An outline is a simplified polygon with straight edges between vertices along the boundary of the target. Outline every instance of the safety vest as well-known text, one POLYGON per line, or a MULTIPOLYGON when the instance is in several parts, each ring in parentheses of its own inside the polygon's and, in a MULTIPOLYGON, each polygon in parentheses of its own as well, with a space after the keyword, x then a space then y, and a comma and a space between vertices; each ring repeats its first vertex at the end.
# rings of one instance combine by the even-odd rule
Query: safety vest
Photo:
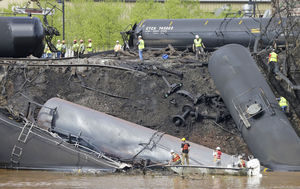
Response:
POLYGON ((80 53, 84 53, 85 49, 85 47, 83 43, 79 45, 81 46, 79 47, 80 49, 80 53))
POLYGON ((121 45, 120 44, 116 44, 114 48, 114 51, 117 52, 120 50, 121 50, 121 45))
POLYGON ((214 156, 215 156, 216 159, 219 160, 221 159, 222 152, 218 150, 217 150, 214 156))
POLYGON ((271 52, 269 56, 269 62, 277 62, 277 57, 278 57, 277 53, 273 52, 271 52))
POLYGON ((139 42, 138 48, 139 50, 143 50, 144 48, 144 40, 141 39, 139 42))
POLYGON ((281 107, 288 106, 287 100, 283 97, 280 97, 279 106, 281 107))
POLYGON ((176 153, 172 155, 173 157, 172 161, 175 162, 176 162, 181 160, 180 156, 176 153))
POLYGON ((78 52, 79 48, 79 46, 76 42, 74 45, 73 43, 72 49, 74 52, 78 52))
POLYGON ((201 47, 202 45, 202 39, 201 38, 197 39, 199 40, 195 39, 194 40, 195 47, 201 47))
POLYGON ((242 168, 246 167, 246 164, 244 160, 242 160, 244 159, 240 160, 240 165, 238 165, 242 168))
POLYGON ((92 42, 89 42, 88 47, 87 45, 87 50, 88 52, 92 52, 93 51, 92 46, 92 42))
POLYGON ((66 45, 64 44, 62 44, 61 51, 63 53, 67 52, 66 51, 66 45))
POLYGON ((57 44, 56 47, 58 51, 61 51, 62 49, 62 44, 57 44))

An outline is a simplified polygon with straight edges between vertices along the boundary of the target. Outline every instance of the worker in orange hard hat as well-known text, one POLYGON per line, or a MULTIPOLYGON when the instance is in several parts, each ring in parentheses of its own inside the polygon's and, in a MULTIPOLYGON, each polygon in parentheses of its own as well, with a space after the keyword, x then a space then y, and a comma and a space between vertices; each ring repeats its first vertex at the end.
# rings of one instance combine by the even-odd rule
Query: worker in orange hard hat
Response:
POLYGON ((92 42, 92 40, 90 39, 88 39, 88 43, 87 50, 88 54, 89 54, 93 53, 92 42))
POLYGON ((78 55, 79 48, 79 44, 78 46, 76 38, 73 42, 73 44, 72 48, 74 57, 78 57, 79 53, 78 55))
POLYGON ((79 54, 80 58, 84 53, 85 51, 85 47, 84 42, 81 38, 80 43, 79 50, 79 54))

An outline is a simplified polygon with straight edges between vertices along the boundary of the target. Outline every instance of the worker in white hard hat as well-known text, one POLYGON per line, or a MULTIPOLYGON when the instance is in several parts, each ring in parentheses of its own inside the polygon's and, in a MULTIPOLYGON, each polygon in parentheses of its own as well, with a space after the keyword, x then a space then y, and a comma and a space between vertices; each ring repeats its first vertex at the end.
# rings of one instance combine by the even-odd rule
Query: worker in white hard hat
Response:
POLYGON ((175 153, 174 150, 171 150, 170 153, 172 157, 170 161, 169 160, 169 165, 177 165, 181 164, 181 159, 179 155, 180 154, 175 153))
POLYGON ((216 149, 213 153, 214 158, 214 162, 216 162, 216 165, 219 166, 221 165, 221 154, 222 156, 221 148, 220 147, 216 147, 216 149))
POLYGON ((140 60, 143 60, 143 49, 145 48, 144 39, 143 41, 142 36, 138 36, 138 42, 137 43, 139 55, 140 60))
POLYGON ((200 55, 204 53, 204 49, 205 47, 202 40, 199 36, 200 35, 195 35, 195 37, 193 45, 193 49, 196 54, 196 59, 199 59, 200 55))
POLYGON ((117 57, 118 56, 120 51, 122 50, 122 46, 120 45, 118 39, 116 42, 116 46, 115 44, 114 49, 115 57, 117 57))
POLYGON ((184 138, 180 139, 182 140, 181 148, 182 156, 182 165, 186 164, 185 163, 185 161, 188 166, 189 164, 189 158, 190 144, 186 142, 186 139, 184 138))

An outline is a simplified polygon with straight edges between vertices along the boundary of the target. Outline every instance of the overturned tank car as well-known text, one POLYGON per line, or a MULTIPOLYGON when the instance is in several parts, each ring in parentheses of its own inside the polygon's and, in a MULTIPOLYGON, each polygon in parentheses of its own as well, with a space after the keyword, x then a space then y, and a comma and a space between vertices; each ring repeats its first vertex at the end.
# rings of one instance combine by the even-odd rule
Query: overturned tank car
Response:
POLYGON ((208 68, 216 86, 222 97, 246 143, 251 151, 260 161, 263 165, 274 170, 295 171, 300 171, 300 140, 286 116, 277 103, 275 96, 259 69, 247 48, 237 44, 231 44, 221 47, 219 50, 215 51, 209 61, 208 68))
POLYGON ((192 47, 193 42, 195 35, 199 35, 202 39, 206 50, 213 50, 218 47, 228 44, 235 43, 242 45, 246 47, 254 48, 264 47, 269 45, 273 45, 273 41, 276 40, 278 45, 283 44, 281 25, 281 21, 278 19, 272 18, 227 18, 223 19, 149 19, 141 21, 139 24, 135 24, 129 31, 121 32, 123 39, 128 47, 132 48, 136 47, 137 39, 140 34, 144 38, 146 48, 165 48, 170 44, 175 48, 179 50, 184 50, 192 47))
MULTIPOLYGON (((46 102, 44 106, 40 111, 38 115, 38 124, 42 127, 48 128, 50 130, 71 143, 80 145, 98 152, 100 152, 107 156, 122 162, 138 164, 145 161, 150 164, 161 163, 167 163, 170 159, 170 151, 172 148, 175 152, 180 153, 181 144, 181 140, 177 138, 158 131, 153 130, 94 110, 57 98, 52 98, 46 102)), ((190 156, 190 164, 197 165, 214 165, 213 158, 213 150, 203 146, 194 143, 190 143, 191 147, 190 156)), ((222 164, 227 165, 238 160, 226 154, 222 155, 222 164)))
POLYGON ((22 57, 26 57, 30 55, 37 57, 41 57, 44 49, 44 45, 43 41, 44 37, 44 30, 42 22, 38 18, 32 17, 34 18, 28 17, 0 17, 0 34, 1 32, 0 39, 1 43, 0 44, 0 57, 13 57, 17 58, 22 57))

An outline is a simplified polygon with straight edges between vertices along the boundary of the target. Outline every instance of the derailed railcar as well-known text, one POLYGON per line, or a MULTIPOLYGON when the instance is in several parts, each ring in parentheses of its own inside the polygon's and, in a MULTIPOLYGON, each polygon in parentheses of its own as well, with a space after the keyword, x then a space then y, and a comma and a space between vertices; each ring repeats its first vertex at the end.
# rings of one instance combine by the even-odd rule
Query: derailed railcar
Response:
POLYGON ((0 57, 13 57, 17 58, 22 57, 26 57, 30 55, 37 57, 41 57, 44 49, 44 45, 43 40, 45 35, 43 25, 39 18, 32 17, 34 18, 28 17, 0 17, 0 31, 1 35, 0 36, 0 57))
POLYGON ((265 166, 274 170, 296 171, 300 171, 300 140, 286 116, 281 110, 272 91, 259 69, 251 55, 249 50, 240 45, 235 44, 231 44, 222 47, 213 53, 209 61, 208 68, 212 78, 225 103, 250 150, 260 161, 265 166))
MULTIPOLYGON (((179 50, 183 50, 187 48, 191 48, 196 34, 202 38, 207 50, 213 50, 221 46, 232 43, 236 43, 248 47, 253 48, 256 44, 262 47, 269 45, 273 45, 273 41, 276 40, 277 44, 284 44, 283 41, 281 26, 282 22, 278 19, 264 18, 228 18, 224 19, 150 19, 144 20, 139 23, 134 25, 130 31, 120 33, 129 35, 127 42, 130 48, 136 47, 137 39, 140 34, 144 39, 146 48, 165 48, 170 44, 175 48, 179 50)), ((126 37, 122 38, 126 40, 126 37)))

